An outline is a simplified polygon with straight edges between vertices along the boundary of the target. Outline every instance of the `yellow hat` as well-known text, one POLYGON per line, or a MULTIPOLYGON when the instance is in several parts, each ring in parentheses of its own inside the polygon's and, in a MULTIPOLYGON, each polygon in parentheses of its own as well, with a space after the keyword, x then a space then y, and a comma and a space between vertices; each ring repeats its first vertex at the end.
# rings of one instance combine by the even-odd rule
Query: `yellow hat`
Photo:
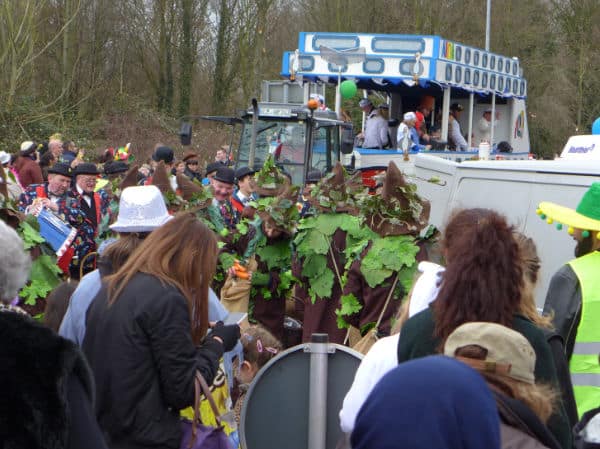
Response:
POLYGON ((537 214, 551 225, 554 221, 559 230, 562 224, 569 226, 569 229, 577 228, 578 229, 592 231, 600 231, 600 183, 594 182, 584 195, 576 209, 570 208, 549 202, 544 202, 540 203, 537 210, 537 214))

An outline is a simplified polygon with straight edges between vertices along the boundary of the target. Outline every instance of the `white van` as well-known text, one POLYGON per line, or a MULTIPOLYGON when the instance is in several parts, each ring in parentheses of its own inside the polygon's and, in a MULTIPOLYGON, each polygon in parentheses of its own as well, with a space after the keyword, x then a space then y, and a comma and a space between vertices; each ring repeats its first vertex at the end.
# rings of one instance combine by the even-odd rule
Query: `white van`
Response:
POLYGON ((592 182, 600 180, 600 163, 583 160, 525 161, 467 161, 459 163, 420 153, 415 160, 415 180, 419 194, 431 202, 430 223, 442 230, 452 210, 459 208, 485 207, 497 210, 506 216, 521 232, 534 239, 542 262, 540 277, 536 293, 536 304, 542 308, 550 278, 563 264, 574 258, 575 241, 568 235, 566 225, 559 231, 554 224, 548 224, 536 214, 537 205, 544 200, 575 208, 592 182), (431 178, 439 178, 439 183, 426 182, 431 178))

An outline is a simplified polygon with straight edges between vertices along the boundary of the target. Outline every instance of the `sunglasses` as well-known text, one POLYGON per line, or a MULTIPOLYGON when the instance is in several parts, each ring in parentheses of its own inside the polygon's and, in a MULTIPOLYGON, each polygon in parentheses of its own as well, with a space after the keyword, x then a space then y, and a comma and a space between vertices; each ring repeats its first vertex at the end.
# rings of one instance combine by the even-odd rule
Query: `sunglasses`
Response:
POLYGON ((188 161, 187 164, 190 165, 197 165, 200 163, 197 161, 188 161))

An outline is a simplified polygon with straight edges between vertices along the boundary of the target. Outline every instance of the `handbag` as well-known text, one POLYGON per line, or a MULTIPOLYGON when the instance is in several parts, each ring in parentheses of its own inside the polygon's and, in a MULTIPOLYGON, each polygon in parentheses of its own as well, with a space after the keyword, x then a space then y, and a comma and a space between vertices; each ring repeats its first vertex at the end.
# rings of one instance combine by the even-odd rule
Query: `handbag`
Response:
MULTIPOLYGON (((351 348, 364 355, 365 355, 379 338, 378 335, 378 329, 392 296, 398 280, 398 272, 395 277, 390 290, 387 296, 386 301, 374 327, 371 329, 361 338, 354 344, 351 343, 351 348)), ((348 337, 352 340, 351 336, 352 334, 349 328, 348 337)), ((356 333, 360 334, 359 330, 355 328, 356 333)))
POLYGON ((201 374, 197 370, 194 380, 195 395, 194 406, 194 416, 192 420, 183 419, 181 422, 182 432, 182 437, 180 449, 234 449, 223 429, 216 404, 208 386, 201 374), (200 415, 200 409, 201 394, 203 394, 209 402, 215 416, 217 427, 203 426, 200 415))

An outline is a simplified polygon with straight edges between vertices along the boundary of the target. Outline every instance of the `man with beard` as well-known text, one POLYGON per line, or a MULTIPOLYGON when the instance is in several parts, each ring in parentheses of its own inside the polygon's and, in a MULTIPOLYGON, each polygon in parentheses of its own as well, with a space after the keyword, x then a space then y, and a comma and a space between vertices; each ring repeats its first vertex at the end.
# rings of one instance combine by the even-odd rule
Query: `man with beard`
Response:
POLYGON ((575 210, 552 203, 542 202, 539 206, 538 212, 542 217, 568 227, 568 232, 577 242, 575 253, 576 259, 572 260, 559 269, 551 279, 544 306, 544 314, 553 314, 553 322, 556 329, 565 341, 565 351, 570 363, 570 368, 578 411, 580 416, 586 411, 596 407, 600 404, 600 367, 598 360, 600 341, 600 328, 598 324, 600 317, 600 252, 600 182, 595 182, 586 192, 575 210))

